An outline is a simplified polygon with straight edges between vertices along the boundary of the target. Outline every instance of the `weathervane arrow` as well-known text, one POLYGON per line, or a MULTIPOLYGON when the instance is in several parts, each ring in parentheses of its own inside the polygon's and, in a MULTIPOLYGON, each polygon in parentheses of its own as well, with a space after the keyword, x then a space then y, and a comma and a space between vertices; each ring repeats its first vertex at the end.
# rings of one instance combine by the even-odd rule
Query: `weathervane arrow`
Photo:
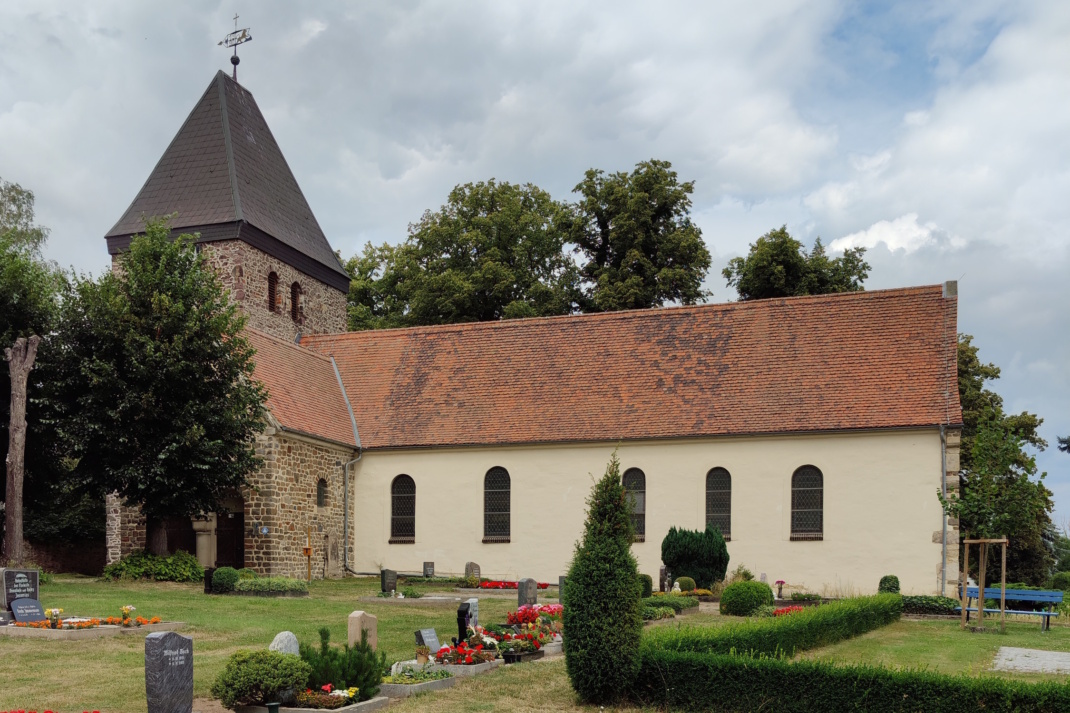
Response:
POLYGON ((237 82, 237 66, 240 60, 237 54, 237 46, 253 39, 249 28, 237 29, 237 22, 239 17, 237 14, 233 17, 235 25, 235 30, 227 35, 223 40, 218 43, 218 46, 223 46, 234 49, 234 53, 231 59, 233 67, 233 79, 237 82))

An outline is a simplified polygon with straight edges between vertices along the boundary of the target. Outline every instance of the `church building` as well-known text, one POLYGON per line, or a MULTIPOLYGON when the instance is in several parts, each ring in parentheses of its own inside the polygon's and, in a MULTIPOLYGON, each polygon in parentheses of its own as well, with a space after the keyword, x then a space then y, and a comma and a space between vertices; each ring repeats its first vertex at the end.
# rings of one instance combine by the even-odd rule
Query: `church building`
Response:
MULTIPOLYGON (((382 567, 413 573, 432 561, 438 574, 461 573, 466 562, 478 562, 485 578, 554 580, 565 572, 582 531, 587 496, 615 451, 634 504, 639 569, 658 578, 661 540, 671 526, 698 530, 714 523, 727 539, 731 563, 810 590, 872 592, 883 574, 898 574, 905 593, 940 593, 956 583, 958 528, 941 510, 936 491, 956 488, 961 416, 957 385, 957 284, 763 301, 346 333, 347 274, 329 245, 250 92, 220 71, 185 121, 129 208, 105 237, 112 256, 126 248, 147 217, 175 214, 173 232, 191 233, 249 319, 247 336, 256 349, 256 377, 268 387, 267 422, 255 445, 265 465, 218 513, 167 521, 169 547, 192 550, 205 565, 247 566, 269 575, 304 576, 311 546, 313 577, 375 574, 382 567)), ((108 502, 108 561, 145 545, 145 523, 135 508, 108 502)))

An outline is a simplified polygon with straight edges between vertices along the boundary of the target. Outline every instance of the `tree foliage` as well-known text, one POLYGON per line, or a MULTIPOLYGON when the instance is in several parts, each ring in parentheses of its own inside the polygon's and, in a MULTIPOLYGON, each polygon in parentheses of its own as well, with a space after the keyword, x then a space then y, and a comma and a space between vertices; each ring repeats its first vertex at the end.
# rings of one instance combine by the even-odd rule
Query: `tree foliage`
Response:
POLYGON ((668 161, 650 160, 639 163, 631 173, 620 172, 609 174, 591 168, 573 191, 581 195, 576 207, 576 219, 572 239, 585 261, 581 268, 587 287, 585 310, 598 312, 656 307, 672 302, 691 304, 703 301, 708 293, 700 287, 712 261, 698 228, 690 219, 692 182, 681 183, 668 161))
POLYGON ((66 291, 57 327, 46 341, 48 356, 41 369, 48 415, 75 465, 68 481, 101 498, 107 493, 117 492, 127 504, 137 504, 149 518, 211 512, 260 465, 253 448, 253 439, 263 426, 264 388, 253 379, 253 350, 242 334, 244 319, 187 235, 171 241, 166 223, 151 221, 119 259, 119 268, 94 279, 76 278, 66 291))
POLYGON ((661 558, 664 565, 670 570, 677 581, 682 577, 692 578, 700 588, 711 588, 713 583, 724 580, 729 561, 729 554, 723 537, 714 526, 708 524, 704 531, 695 531, 671 527, 661 544, 661 558))
POLYGON ((786 225, 762 235, 751 247, 747 256, 733 258, 722 272, 729 286, 735 287, 741 300, 761 299, 861 291, 871 266, 863 258, 865 247, 847 249, 842 257, 829 258, 819 237, 808 254, 802 244, 787 232, 786 225))
POLYGON ((568 314, 576 309, 580 297, 578 268, 564 252, 569 222, 569 210, 536 186, 492 181, 465 184, 452 189, 447 203, 436 212, 426 211, 420 221, 410 226, 408 241, 396 247, 367 245, 363 254, 350 260, 348 266, 352 278, 349 309, 351 329, 438 324, 568 314))
POLYGON ((618 457, 614 453, 604 475, 595 485, 589 500, 583 538, 577 545, 566 579, 562 596, 566 669, 573 687, 585 703, 611 703, 620 699, 639 669, 639 643, 642 631, 641 598, 642 587, 635 558, 630 550, 634 537, 631 505, 621 482, 618 457))
POLYGON ((31 250, 36 251, 42 247, 49 233, 48 229, 35 223, 35 198, 32 191, 22 188, 19 184, 8 182, 0 178, 0 241, 31 250))

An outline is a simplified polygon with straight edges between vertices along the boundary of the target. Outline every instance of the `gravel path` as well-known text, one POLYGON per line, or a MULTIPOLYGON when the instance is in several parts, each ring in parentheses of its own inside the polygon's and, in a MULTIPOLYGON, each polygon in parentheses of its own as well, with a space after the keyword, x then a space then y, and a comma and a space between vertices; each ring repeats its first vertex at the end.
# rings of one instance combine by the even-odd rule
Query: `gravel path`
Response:
POLYGON ((1000 648, 992 664, 992 670, 1010 671, 1029 673, 1070 673, 1070 653, 1039 650, 1004 646, 1000 648))

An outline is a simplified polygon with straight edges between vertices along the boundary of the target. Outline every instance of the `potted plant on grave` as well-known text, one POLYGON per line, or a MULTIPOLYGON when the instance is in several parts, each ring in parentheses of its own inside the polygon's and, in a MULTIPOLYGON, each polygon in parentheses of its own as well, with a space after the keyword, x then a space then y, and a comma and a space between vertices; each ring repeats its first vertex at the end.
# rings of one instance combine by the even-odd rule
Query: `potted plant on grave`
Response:
POLYGON ((416 658, 417 664, 421 665, 421 666, 429 662, 430 650, 428 646, 416 646, 416 658))

